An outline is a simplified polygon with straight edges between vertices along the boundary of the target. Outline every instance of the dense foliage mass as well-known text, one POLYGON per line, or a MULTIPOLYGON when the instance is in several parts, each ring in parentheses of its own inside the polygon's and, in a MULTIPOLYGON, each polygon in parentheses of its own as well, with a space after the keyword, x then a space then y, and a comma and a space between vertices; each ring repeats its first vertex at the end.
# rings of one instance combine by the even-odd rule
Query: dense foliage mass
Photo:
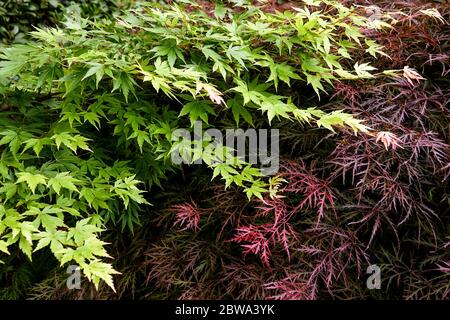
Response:
POLYGON ((0 50, 0 262, 1 298, 175 298, 294 299, 341 298, 447 298, 450 290, 450 258, 448 177, 450 168, 449 137, 449 9, 443 5, 414 1, 409 4, 379 1, 337 1, 250 2, 241 0, 224 2, 178 1, 169 4, 141 1, 97 1, 91 2, 49 1, 47 7, 6 3, 0 10, 22 13, 2 16, 2 41, 7 44, 0 50), (279 174, 266 177, 260 168, 226 150, 213 156, 200 145, 172 140, 171 133, 182 127, 192 131, 197 120, 206 128, 279 128, 281 161, 279 174), (66 266, 76 263, 85 277, 80 291, 66 288, 66 266), (369 290, 366 286, 366 268, 374 263, 381 268, 382 290, 369 290), (191 165, 172 163, 172 153, 180 152, 191 165), (25 34, 36 17, 44 24, 25 34), (6 29, 12 20, 18 27, 6 29))
POLYGON ((137 2, 134 0, 80 0, 76 1, 70 0, 18 0, 14 1, 8 0, 4 0, 0 2, 0 43, 26 42, 28 38, 27 33, 33 31, 33 27, 40 26, 53 26, 74 14, 92 19, 110 18, 118 14, 123 10, 128 9, 137 2))

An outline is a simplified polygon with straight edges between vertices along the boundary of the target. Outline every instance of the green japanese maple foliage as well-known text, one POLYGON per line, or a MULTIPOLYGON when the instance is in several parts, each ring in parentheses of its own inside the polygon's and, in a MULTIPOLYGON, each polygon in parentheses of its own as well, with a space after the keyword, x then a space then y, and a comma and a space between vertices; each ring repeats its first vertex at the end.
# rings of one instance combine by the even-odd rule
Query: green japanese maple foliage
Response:
MULTIPOLYGON (((195 121, 221 129, 235 125, 256 126, 265 118, 270 123, 284 117, 304 125, 323 127, 333 131, 340 127, 349 127, 355 132, 368 132, 361 120, 342 112, 326 113, 294 99, 296 90, 313 89, 318 95, 336 80, 370 78, 374 69, 363 61, 351 62, 353 52, 374 55, 382 54, 379 45, 363 36, 360 30, 388 26, 379 20, 370 20, 334 1, 310 1, 286 11, 273 13, 241 0, 215 4, 210 12, 194 2, 182 1, 172 5, 158 5, 150 2, 111 21, 95 22, 80 18, 69 19, 62 28, 38 29, 31 34, 33 42, 2 49, 0 59, 0 180, 0 251, 7 256, 12 246, 16 246, 31 259, 33 252, 46 248, 50 250, 61 264, 76 263, 96 287, 102 279, 112 288, 114 271, 100 234, 111 224, 120 224, 131 229, 139 222, 139 210, 149 204, 143 194, 167 177, 168 172, 180 169, 170 161, 170 153, 181 146, 170 140, 173 129, 191 127, 195 121)), ((250 198, 270 191, 275 182, 241 159, 226 163, 214 162, 209 156, 199 154, 213 174, 225 180, 225 185, 237 184, 250 198)))
POLYGON ((120 12, 121 9, 126 9, 137 3, 136 0, 33 0, 2 0, 0 3, 0 46, 4 43, 23 43, 27 41, 28 37, 27 33, 32 30, 33 26, 50 25, 55 25, 61 20, 65 19, 64 15, 70 16, 75 13, 82 16, 98 19, 110 17, 120 12))

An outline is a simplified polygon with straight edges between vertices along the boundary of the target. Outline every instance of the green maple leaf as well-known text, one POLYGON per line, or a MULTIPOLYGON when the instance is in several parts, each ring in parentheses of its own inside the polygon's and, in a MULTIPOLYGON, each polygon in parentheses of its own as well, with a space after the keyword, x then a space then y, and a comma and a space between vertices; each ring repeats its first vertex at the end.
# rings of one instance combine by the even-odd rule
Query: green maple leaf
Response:
POLYGON ((254 196, 262 200, 263 198, 262 193, 264 193, 268 191, 266 187, 267 187, 267 183, 264 182, 259 179, 254 181, 253 181, 251 186, 245 189, 246 194, 249 200, 254 196))
POLYGON ((30 260, 32 260, 32 243, 31 243, 23 236, 21 236, 19 242, 19 247, 23 253, 25 253, 30 260))
POLYGON ((376 68, 371 66, 366 63, 360 64, 356 63, 354 66, 355 70, 357 74, 360 78, 374 78, 374 76, 368 72, 371 71, 376 70, 376 68))
POLYGON ((69 228, 69 230, 67 236, 69 238, 73 238, 75 242, 77 245, 81 245, 89 238, 93 236, 97 232, 103 231, 103 230, 94 225, 90 224, 89 225, 90 218, 86 218, 81 220, 76 223, 75 227, 69 228))
POLYGON ((96 76, 96 85, 98 88, 98 85, 102 78, 105 72, 105 69, 103 64, 97 63, 87 63, 92 66, 91 67, 82 79, 82 81, 91 76, 95 74, 96 76))
POLYGON ((0 251, 1 251, 7 254, 10 254, 8 250, 8 243, 6 241, 0 240, 0 251))
POLYGON ((63 132, 61 133, 55 134, 50 138, 54 140, 56 144, 58 149, 59 149, 61 144, 65 145, 67 147, 76 153, 78 148, 84 150, 91 151, 87 143, 90 139, 84 137, 80 135, 74 135, 74 136, 67 132, 63 132))
POLYGON ((51 143, 51 139, 47 138, 43 138, 39 139, 35 138, 32 138, 25 141, 24 140, 25 145, 23 149, 22 153, 31 148, 32 148, 36 155, 39 156, 39 155, 42 150, 44 146, 51 143))
POLYGON ((252 125, 253 125, 253 119, 251 113, 243 106, 243 102, 241 98, 237 95, 236 97, 228 101, 227 104, 232 110, 232 113, 237 126, 238 125, 239 125, 240 116, 241 117, 248 123, 252 125))
POLYGON ((49 179, 47 185, 52 188, 59 196, 61 188, 64 188, 73 191, 78 191, 78 190, 74 183, 79 182, 79 180, 74 178, 70 176, 69 172, 61 172, 63 173, 59 173, 54 177, 49 179))
POLYGON ((184 62, 185 62, 185 60, 182 51, 178 48, 176 40, 172 39, 168 39, 168 40, 163 41, 161 45, 159 46, 154 47, 151 51, 151 52, 155 52, 155 56, 153 57, 167 56, 167 60, 171 68, 172 67, 174 66, 177 59, 178 58, 184 62))
POLYGON ((16 180, 16 184, 18 183, 25 182, 31 190, 34 195, 35 192, 35 188, 36 190, 37 185, 41 184, 45 185, 47 184, 47 180, 48 178, 40 174, 34 174, 27 172, 20 172, 16 174, 18 178, 17 182, 16 180))
POLYGON ((293 112, 296 108, 293 104, 285 103, 281 100, 282 96, 271 95, 262 99, 261 107, 260 108, 263 112, 267 112, 267 115, 270 123, 275 116, 279 117, 279 116, 290 119, 290 117, 288 113, 293 112))
POLYGON ((0 193, 4 193, 5 195, 4 203, 10 199, 16 194, 17 190, 17 185, 13 183, 4 183, 2 187, 0 187, 0 193))
POLYGON ((66 231, 56 230, 48 230, 50 231, 41 232, 35 236, 39 239, 39 240, 34 250, 34 252, 35 252, 41 249, 50 245, 50 249, 55 255, 61 250, 65 247, 62 246, 67 242, 67 233, 66 231))
POLYGON ((269 63, 269 67, 271 72, 269 77, 267 81, 273 81, 276 89, 278 86, 278 80, 280 80, 287 84, 289 87, 290 85, 290 79, 300 79, 300 75, 299 77, 294 71, 295 69, 291 66, 290 66, 285 63, 281 64, 273 63, 273 60, 272 63, 269 63))
POLYGON ((193 101, 184 105, 184 106, 180 112, 179 116, 189 115, 190 120, 192 125, 194 124, 196 120, 200 118, 202 120, 206 123, 208 123, 208 114, 216 115, 214 109, 209 105, 212 104, 208 101, 193 101))
POLYGON ((42 210, 36 207, 32 207, 23 214, 28 215, 36 216, 35 221, 34 219, 33 224, 37 229, 41 224, 47 231, 56 230, 58 227, 65 226, 64 222, 61 215, 62 209, 51 206, 47 206, 42 210), (54 216, 51 214, 56 214, 60 216, 54 216))
POLYGON ((234 48, 231 44, 226 53, 230 60, 232 58, 236 60, 246 71, 247 67, 244 61, 244 60, 253 61, 255 61, 254 60, 251 53, 250 53, 248 48, 243 46, 234 46, 234 48))
POLYGON ((100 279, 104 280, 113 290, 115 293, 115 289, 112 277, 113 274, 121 274, 113 269, 112 265, 99 261, 92 261, 88 264, 85 264, 82 268, 84 273, 88 279, 92 281, 97 289, 99 284, 100 279))

